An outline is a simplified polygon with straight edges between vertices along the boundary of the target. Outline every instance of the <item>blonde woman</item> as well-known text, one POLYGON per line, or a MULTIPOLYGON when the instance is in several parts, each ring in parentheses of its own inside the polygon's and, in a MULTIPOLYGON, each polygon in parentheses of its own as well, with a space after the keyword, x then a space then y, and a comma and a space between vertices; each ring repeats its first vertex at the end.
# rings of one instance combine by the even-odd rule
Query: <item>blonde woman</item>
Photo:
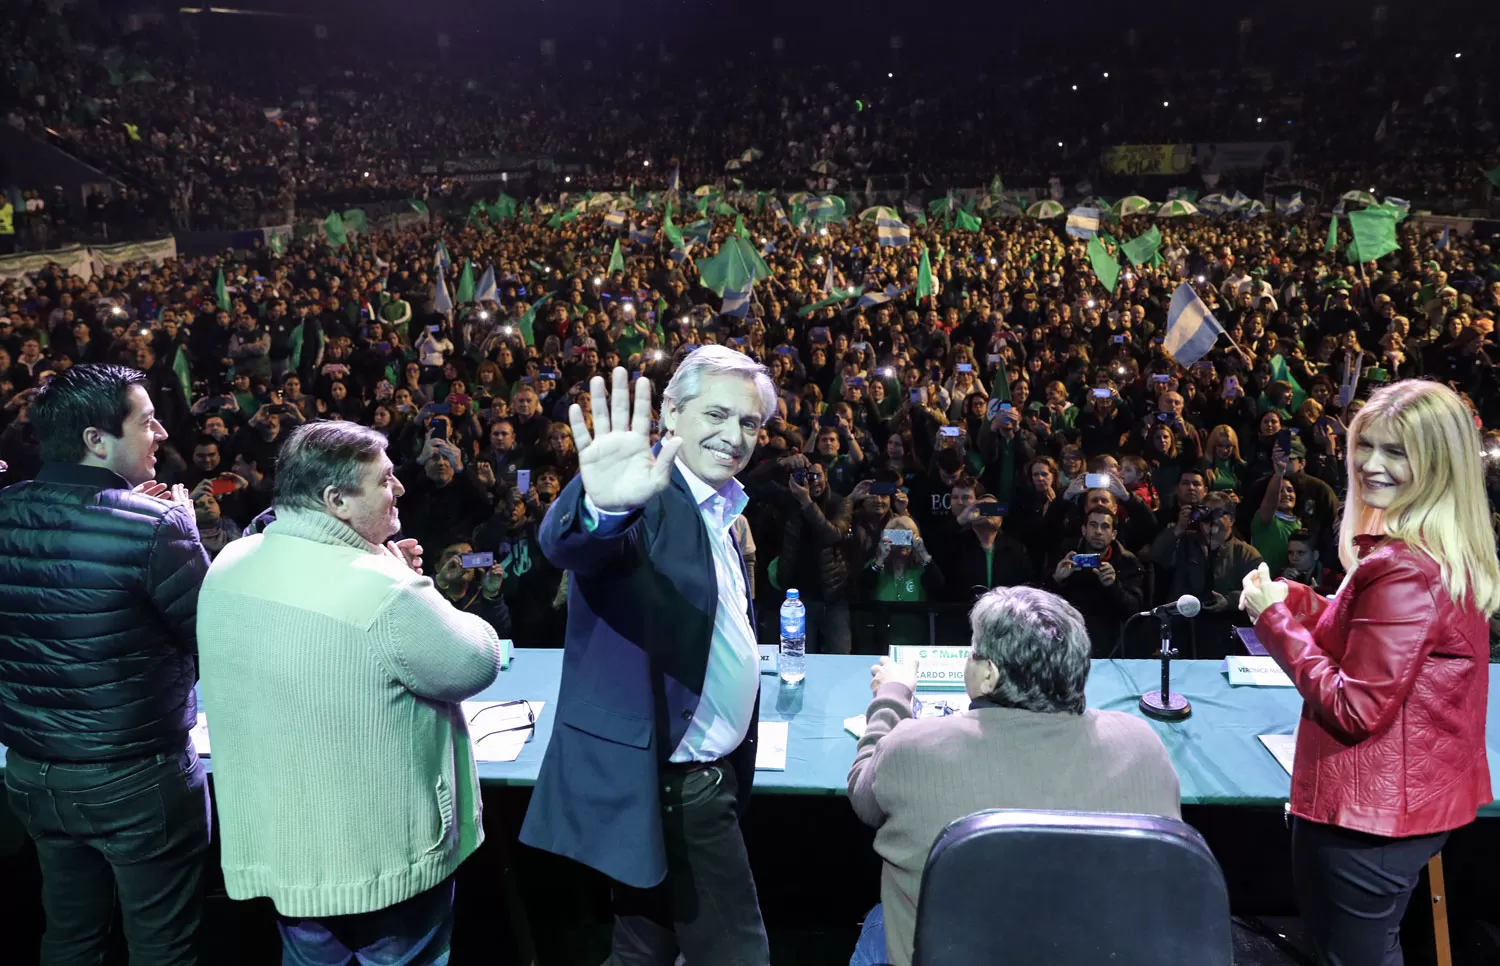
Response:
POLYGON ((1348 430, 1348 499, 1339 536, 1339 556, 1349 575, 1331 603, 1304 586, 1272 580, 1264 565, 1245 578, 1241 600, 1263 644, 1290 676, 1305 701, 1298 731, 1291 795, 1293 867, 1298 900, 1320 964, 1400 964, 1399 923, 1422 868, 1442 847, 1452 829, 1468 824, 1492 797, 1485 742, 1489 650, 1487 617, 1500 608, 1500 578, 1480 464, 1480 440, 1471 415, 1455 392, 1434 382, 1406 381, 1375 392, 1348 430))
POLYGON ((1210 478, 1210 490, 1236 491, 1249 482, 1247 478, 1248 467, 1240 452, 1240 445, 1236 431, 1225 423, 1212 428, 1206 444, 1206 456, 1211 463, 1210 478))

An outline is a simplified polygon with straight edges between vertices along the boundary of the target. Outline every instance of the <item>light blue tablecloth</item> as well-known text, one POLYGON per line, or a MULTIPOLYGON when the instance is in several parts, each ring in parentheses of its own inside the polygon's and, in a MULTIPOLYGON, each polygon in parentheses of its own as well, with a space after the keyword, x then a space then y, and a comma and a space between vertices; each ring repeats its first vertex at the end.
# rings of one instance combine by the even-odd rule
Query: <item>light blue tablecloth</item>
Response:
MULTIPOLYGON (((1302 703, 1291 688, 1230 688, 1219 661, 1181 661, 1173 663, 1173 690, 1185 694, 1194 708, 1188 720, 1174 724, 1148 720, 1164 741, 1179 774, 1183 804, 1280 807, 1289 793, 1289 777, 1256 737, 1262 734, 1290 734, 1302 703)), ((793 794, 843 794, 857 739, 844 730, 844 719, 865 711, 869 698, 869 656, 808 655, 806 682, 795 688, 784 687, 773 675, 762 675, 761 719, 790 721, 786 771, 759 771, 755 779, 757 792, 793 794)), ((533 785, 554 726, 562 653, 558 650, 517 649, 511 665, 478 699, 501 700, 521 698, 546 702, 534 734, 516 762, 479 764, 480 778, 485 785, 533 785)), ((1159 686, 1159 662, 1146 660, 1094 661, 1087 689, 1088 706, 1138 715, 1139 694, 1159 686)), ((1489 720, 1500 721, 1500 666, 1491 666, 1489 720)), ((1500 742, 1492 729, 1488 742, 1492 776, 1500 777, 1500 742)), ((1491 803, 1481 814, 1500 815, 1500 806, 1491 803)))

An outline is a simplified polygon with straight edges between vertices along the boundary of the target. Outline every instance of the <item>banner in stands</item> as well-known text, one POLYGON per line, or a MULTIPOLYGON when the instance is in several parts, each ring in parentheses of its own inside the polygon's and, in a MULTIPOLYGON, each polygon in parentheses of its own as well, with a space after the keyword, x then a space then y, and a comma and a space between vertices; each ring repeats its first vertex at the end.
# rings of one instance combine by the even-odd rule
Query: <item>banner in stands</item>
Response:
POLYGON ((1111 174, 1130 175, 1179 175, 1187 172, 1193 164, 1193 146, 1189 144, 1158 144, 1154 145, 1122 145, 1105 148, 1101 158, 1102 167, 1111 174))
POLYGON ((1269 142, 1199 143, 1194 146, 1194 159, 1200 170, 1217 173, 1244 170, 1279 169, 1289 164, 1292 157, 1292 147, 1289 141, 1269 142))
POLYGON ((0 279, 18 279, 41 271, 51 264, 56 264, 72 275, 88 278, 93 274, 89 250, 82 245, 45 252, 19 254, 0 258, 0 279))
POLYGON ((89 247, 75 246, 46 252, 26 253, 0 258, 0 279, 14 279, 35 274, 55 263, 72 275, 88 279, 101 272, 127 263, 147 261, 158 264, 177 255, 177 245, 173 237, 153 241, 89 247))
POLYGON ((96 246, 89 248, 95 264, 95 272, 110 269, 128 263, 136 263, 147 261, 159 266, 164 260, 177 258, 177 247, 175 238, 169 237, 155 241, 96 246))

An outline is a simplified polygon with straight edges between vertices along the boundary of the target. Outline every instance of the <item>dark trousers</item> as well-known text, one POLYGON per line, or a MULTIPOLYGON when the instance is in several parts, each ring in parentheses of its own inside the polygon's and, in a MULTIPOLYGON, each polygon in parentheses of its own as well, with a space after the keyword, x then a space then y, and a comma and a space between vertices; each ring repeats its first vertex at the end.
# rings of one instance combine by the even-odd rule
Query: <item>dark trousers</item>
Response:
POLYGON ((672 966, 680 951, 689 966, 770 966, 768 945, 736 809, 737 783, 733 770, 724 762, 686 770, 680 766, 663 766, 660 793, 668 871, 664 884, 643 891, 616 883, 614 891, 615 924, 610 966, 672 966))
POLYGON ((453 917, 454 882, 451 877, 438 885, 387 908, 366 913, 316 918, 278 917, 278 927, 283 943, 283 966, 346 966, 352 959, 361 966, 443 966, 449 962, 453 917))
POLYGON ((808 653, 849 654, 852 649, 852 636, 849 605, 843 601, 831 602, 811 600, 805 602, 806 610, 806 648, 808 653))
POLYGON ((1399 932, 1401 920, 1424 866, 1444 846, 1448 832, 1408 838, 1386 838, 1293 818, 1292 834, 1293 875, 1300 911, 1320 966, 1400 966, 1403 962, 1399 932))
POLYGON ((39 763, 10 751, 5 775, 8 803, 36 844, 42 878, 42 898, 46 921, 41 952, 42 966, 96 966, 105 959, 116 900, 120 906, 132 966, 172 966, 198 963, 197 933, 202 911, 205 861, 211 834, 210 808, 206 776, 193 748, 129 761, 89 764, 39 763))

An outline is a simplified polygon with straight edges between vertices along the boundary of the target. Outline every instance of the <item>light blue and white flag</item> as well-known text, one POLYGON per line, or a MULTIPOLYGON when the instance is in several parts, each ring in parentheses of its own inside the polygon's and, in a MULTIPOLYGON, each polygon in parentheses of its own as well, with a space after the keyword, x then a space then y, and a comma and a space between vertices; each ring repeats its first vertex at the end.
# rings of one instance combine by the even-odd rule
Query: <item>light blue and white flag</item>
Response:
POLYGON ((726 288, 724 294, 720 314, 744 318, 748 315, 751 299, 751 290, 753 286, 753 280, 747 282, 745 288, 741 290, 726 288))
POLYGON ((910 244, 911 238, 911 230, 900 219, 882 210, 877 217, 877 225, 878 245, 884 247, 901 247, 910 244))
POLYGON ((633 222, 629 232, 629 240, 634 244, 647 245, 654 241, 656 230, 648 227, 644 229, 637 227, 633 222))
POLYGON ((1411 203, 1409 200, 1388 195, 1384 200, 1386 204, 1393 205, 1406 210, 1411 209, 1411 203))
POLYGON ((834 289, 835 278, 834 267, 830 258, 828 265, 823 286, 823 292, 830 295, 834 289))
POLYGON ((449 270, 451 266, 451 261, 444 243, 440 241, 435 249, 433 264, 435 272, 441 274, 449 270))
POLYGON ((433 301, 434 310, 445 315, 452 313, 454 306, 452 299, 446 285, 445 276, 439 272, 437 279, 433 301))
POLYGON ((624 226, 625 222, 625 215, 623 211, 616 210, 612 210, 605 215, 603 220, 605 225, 611 229, 618 230, 624 226))
POLYGON ((1291 197, 1286 199, 1276 198, 1275 204, 1277 215, 1288 216, 1298 214, 1306 208, 1299 191, 1291 197))
POLYGON ((1250 204, 1251 199, 1242 192, 1238 190, 1233 195, 1227 199, 1228 203, 1231 208, 1238 209, 1246 207, 1250 204))
POLYGON ((1099 229, 1100 212, 1098 208, 1079 206, 1071 210, 1067 217, 1065 231, 1070 236, 1079 238, 1090 239, 1096 237, 1099 229))
POLYGON ((762 255, 774 253, 777 251, 777 243, 773 240, 768 240, 762 248, 761 251, 762 255))
POLYGON ((685 245, 681 248, 674 247, 669 254, 669 259, 675 263, 680 264, 684 262, 695 243, 691 240, 685 240, 685 245))
POLYGON ((475 302, 482 302, 487 301, 498 302, 496 279, 494 267, 490 265, 483 274, 475 290, 475 302))
POLYGON ((868 292, 861 296, 855 305, 858 307, 872 307, 889 302, 904 295, 908 290, 891 283, 882 291, 874 291, 868 292))
POLYGON ((667 189, 669 192, 676 193, 680 191, 680 166, 675 164, 668 182, 667 189))
POLYGON ((790 221, 785 211, 779 201, 772 197, 769 201, 769 206, 774 214, 779 225, 786 226, 790 226, 790 221))
POLYGON ((1440 250, 1448 250, 1450 243, 1450 227, 1446 223, 1443 227, 1441 234, 1436 246, 1440 250))
POLYGON ((1195 293, 1190 284, 1183 282, 1176 291, 1169 306, 1167 328, 1163 347, 1182 367, 1191 366, 1210 352, 1223 329, 1195 293))

